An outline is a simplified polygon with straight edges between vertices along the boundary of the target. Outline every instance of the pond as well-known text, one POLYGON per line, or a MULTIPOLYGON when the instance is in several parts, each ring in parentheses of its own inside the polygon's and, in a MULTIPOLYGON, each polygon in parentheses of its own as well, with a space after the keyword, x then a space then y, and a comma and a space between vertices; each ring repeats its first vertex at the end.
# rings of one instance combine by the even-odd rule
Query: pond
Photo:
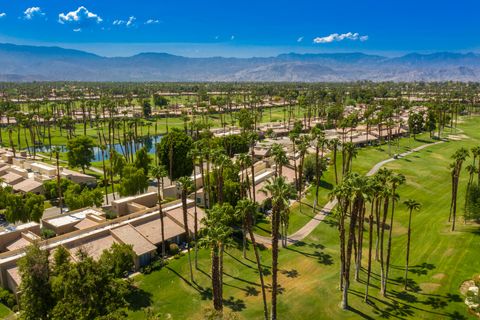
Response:
MULTIPOLYGON (((155 136, 145 137, 138 140, 134 143, 133 148, 134 152, 146 145, 148 150, 149 154, 154 154, 155 150, 155 145, 161 140, 162 136, 160 134, 155 136)), ((59 146, 52 145, 52 149, 47 144, 42 146, 36 146, 35 149, 37 152, 50 153, 54 147, 59 147, 61 152, 66 152, 68 151, 65 145, 57 145, 59 146)), ((94 159, 91 161, 95 162, 102 161, 102 153, 100 147, 94 147, 94 159)), ((116 143, 113 146, 116 151, 123 155, 125 147, 123 144, 116 143)), ((108 147, 105 153, 105 159, 109 159, 109 151, 108 153, 109 148, 108 147)), ((30 151, 32 151, 34 147, 29 147, 30 151)))

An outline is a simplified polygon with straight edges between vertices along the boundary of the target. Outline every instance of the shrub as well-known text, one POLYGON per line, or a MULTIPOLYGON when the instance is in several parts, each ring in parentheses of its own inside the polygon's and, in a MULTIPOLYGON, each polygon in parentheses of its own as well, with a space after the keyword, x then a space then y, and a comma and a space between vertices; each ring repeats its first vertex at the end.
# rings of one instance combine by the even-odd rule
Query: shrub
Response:
POLYGON ((12 309, 16 304, 16 299, 14 294, 7 290, 2 288, 0 288, 0 303, 4 304, 5 305, 9 308, 12 309))
POLYGON ((41 231, 41 237, 44 239, 48 239, 52 238, 56 236, 56 234, 53 230, 46 228, 42 228, 41 231))
POLYGON ((169 246, 169 251, 171 255, 175 255, 179 253, 180 251, 179 246, 175 243, 171 243, 169 246))

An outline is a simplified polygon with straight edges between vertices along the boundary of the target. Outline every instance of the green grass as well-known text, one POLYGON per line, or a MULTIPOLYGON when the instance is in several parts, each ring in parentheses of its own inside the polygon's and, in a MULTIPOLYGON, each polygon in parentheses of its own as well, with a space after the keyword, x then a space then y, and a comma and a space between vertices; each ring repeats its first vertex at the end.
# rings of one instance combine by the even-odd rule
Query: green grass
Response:
MULTIPOLYGON (((371 146, 358 149, 358 156, 354 161, 353 170, 365 175, 376 163, 390 158, 395 154, 400 154, 422 145, 435 142, 435 140, 430 139, 429 134, 425 133, 417 136, 417 140, 406 137, 392 142, 391 147, 386 143, 380 146, 371 146)), ((301 206, 297 203, 291 207, 288 233, 292 234, 297 231, 314 216, 313 207, 315 192, 315 187, 313 184, 307 191, 306 198, 301 201, 306 204, 301 206)), ((329 200, 329 195, 335 184, 335 173, 333 165, 330 165, 327 171, 325 172, 319 188, 319 196, 317 208, 320 210, 329 200)), ((255 232, 264 236, 269 236, 271 231, 270 220, 262 219, 257 222, 255 228, 255 232)), ((341 180, 341 173, 342 159, 340 151, 337 156, 337 167, 339 178, 341 180)), ((331 154, 327 156, 333 158, 331 154)))
POLYGON ((4 305, 0 303, 0 319, 5 319, 10 316, 14 314, 13 313, 9 308, 4 305))
MULTIPOLYGON (((280 251, 280 283, 282 292, 279 297, 279 318, 287 319, 471 319, 459 291, 460 285, 480 272, 478 268, 478 253, 480 249, 480 226, 462 223, 460 217, 457 232, 451 232, 448 217, 450 197, 450 179, 448 165, 451 161, 450 156, 459 146, 471 147, 480 144, 479 117, 464 122, 461 127, 470 138, 462 141, 454 141, 430 147, 400 160, 387 164, 390 168, 407 176, 407 184, 398 189, 402 201, 412 197, 422 203, 422 210, 413 217, 412 232, 410 285, 414 290, 404 291, 400 280, 404 273, 407 213, 403 205, 399 204, 394 227, 392 253, 392 266, 387 298, 379 295, 379 263, 373 263, 373 277, 371 291, 371 305, 363 302, 364 284, 353 281, 349 295, 351 310, 343 311, 339 308, 341 296, 338 286, 339 271, 338 234, 335 223, 330 217, 323 222, 302 242, 280 251)), ((203 249, 200 254, 200 270, 194 273, 196 284, 190 284, 188 277, 188 259, 184 257, 173 261, 167 268, 136 279, 141 291, 137 295, 135 307, 149 307, 165 316, 169 314, 172 319, 201 319, 203 310, 212 304, 209 298, 210 284, 208 275, 210 266, 209 253, 203 249)), ((262 316, 262 308, 258 277, 255 271, 252 251, 248 252, 249 261, 242 258, 240 248, 229 249, 225 259, 224 297, 227 301, 226 308, 237 311, 241 319, 256 319, 262 316)), ((382 159, 382 151, 370 150, 371 160, 362 150, 353 166, 361 172, 367 172, 373 164, 382 159)), ((267 268, 270 263, 270 252, 266 249, 262 254, 262 260, 267 268)), ((133 319, 144 319, 143 310, 135 310, 129 316, 133 319)), ((458 202, 463 200, 466 175, 464 173, 458 202)), ((361 271, 360 279, 365 280, 365 272, 361 271)))

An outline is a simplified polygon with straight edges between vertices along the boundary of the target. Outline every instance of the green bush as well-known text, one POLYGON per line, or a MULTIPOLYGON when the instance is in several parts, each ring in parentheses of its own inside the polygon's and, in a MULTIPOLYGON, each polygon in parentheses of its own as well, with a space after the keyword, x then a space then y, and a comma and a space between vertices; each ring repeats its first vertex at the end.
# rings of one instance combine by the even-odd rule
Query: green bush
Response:
POLYGON ((5 305, 9 308, 12 309, 16 304, 16 299, 14 294, 7 290, 2 288, 0 288, 0 303, 4 304, 5 305))
POLYGON ((53 230, 46 228, 42 228, 41 231, 41 237, 44 239, 48 239, 52 238, 56 236, 56 234, 53 230))

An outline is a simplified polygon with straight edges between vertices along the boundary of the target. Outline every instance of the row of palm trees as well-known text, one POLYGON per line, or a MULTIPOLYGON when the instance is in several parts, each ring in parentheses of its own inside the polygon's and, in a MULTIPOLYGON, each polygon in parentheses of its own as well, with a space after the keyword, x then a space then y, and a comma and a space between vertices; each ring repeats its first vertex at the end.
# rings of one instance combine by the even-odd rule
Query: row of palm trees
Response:
MULTIPOLYGON (((372 177, 363 176, 353 172, 348 172, 341 183, 336 186, 331 195, 332 199, 336 199, 338 204, 334 211, 334 215, 338 223, 340 250, 340 288, 342 292, 342 309, 348 309, 348 293, 350 286, 352 259, 355 267, 354 279, 358 282, 362 265, 365 222, 369 224, 368 231, 367 277, 365 281, 365 302, 369 302, 369 292, 373 259, 380 264, 380 293, 385 297, 391 264, 392 235, 394 227, 394 218, 396 210, 396 204, 399 200, 397 188, 405 182, 405 177, 385 168, 383 168, 372 177)), ((407 285, 411 230, 412 211, 420 209, 420 205, 417 201, 410 199, 404 202, 409 210, 409 218, 406 254, 405 290, 407 290, 407 285)))

